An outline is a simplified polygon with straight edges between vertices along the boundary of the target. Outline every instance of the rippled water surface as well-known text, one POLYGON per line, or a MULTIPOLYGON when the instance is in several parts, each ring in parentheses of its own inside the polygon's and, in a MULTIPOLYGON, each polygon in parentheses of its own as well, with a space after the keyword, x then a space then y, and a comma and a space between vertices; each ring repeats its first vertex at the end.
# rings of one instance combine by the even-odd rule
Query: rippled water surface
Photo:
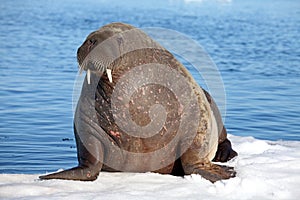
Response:
MULTIPOLYGON (((72 96, 74 81, 77 74, 76 51, 88 34, 105 24, 116 21, 126 22, 138 27, 161 27, 175 30, 185 34, 199 43, 210 55, 221 73, 226 91, 226 126, 231 134, 271 140, 300 140, 300 31, 300 2, 296 0, 272 0, 192 1, 175 0, 155 1, 91 1, 75 1, 67 0, 61 1, 14 0, 10 1, 1 1, 0 6, 0 153, 0 173, 42 173, 73 166, 77 163, 75 142, 73 138, 72 121, 72 96)), ((191 69, 192 74, 197 75, 195 71, 191 69)))

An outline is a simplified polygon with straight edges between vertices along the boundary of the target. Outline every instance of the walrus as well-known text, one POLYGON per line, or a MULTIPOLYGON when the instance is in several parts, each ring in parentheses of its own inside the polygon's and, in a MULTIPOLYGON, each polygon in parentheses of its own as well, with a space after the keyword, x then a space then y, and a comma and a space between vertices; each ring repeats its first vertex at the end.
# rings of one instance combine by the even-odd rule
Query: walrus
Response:
POLYGON ((77 148, 78 166, 63 171, 41 176, 40 179, 64 179, 69 180, 92 181, 96 179, 101 171, 146 172, 154 172, 179 176, 194 174, 199 174, 204 178, 213 182, 234 177, 236 173, 232 167, 212 163, 212 161, 225 162, 238 155, 232 148, 231 143, 227 138, 227 132, 222 121, 221 115, 215 102, 208 92, 201 88, 182 64, 167 50, 142 31, 128 24, 120 23, 111 23, 88 35, 86 39, 77 51, 77 58, 80 70, 87 71, 74 117, 74 132, 77 148))

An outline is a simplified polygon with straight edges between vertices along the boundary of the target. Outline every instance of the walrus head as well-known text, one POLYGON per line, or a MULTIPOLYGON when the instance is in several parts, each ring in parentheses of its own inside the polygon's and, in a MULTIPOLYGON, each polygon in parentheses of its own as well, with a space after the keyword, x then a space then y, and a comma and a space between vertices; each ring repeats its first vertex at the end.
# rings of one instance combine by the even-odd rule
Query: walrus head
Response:
POLYGON ((117 42, 108 41, 110 42, 104 42, 113 36, 119 33, 133 29, 135 28, 131 25, 120 23, 113 23, 102 27, 98 30, 91 33, 88 36, 81 46, 77 49, 77 59, 79 64, 80 72, 84 70, 87 71, 87 77, 88 85, 90 82, 90 74, 91 72, 95 73, 102 74, 106 71, 110 82, 112 82, 111 69, 108 69, 108 65, 114 60, 111 56, 118 57, 119 53, 118 51, 121 41, 121 37, 113 40, 117 42))

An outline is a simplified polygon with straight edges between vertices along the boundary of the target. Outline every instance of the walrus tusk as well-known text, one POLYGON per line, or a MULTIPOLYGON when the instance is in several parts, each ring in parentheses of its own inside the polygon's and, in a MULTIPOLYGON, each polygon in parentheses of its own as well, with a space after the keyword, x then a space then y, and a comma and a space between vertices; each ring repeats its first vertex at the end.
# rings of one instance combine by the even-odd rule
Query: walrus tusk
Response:
POLYGON ((89 85, 90 83, 90 74, 91 76, 90 72, 91 74, 90 69, 88 69, 87 72, 87 81, 89 85))
POLYGON ((108 69, 106 70, 108 78, 110 83, 112 83, 112 76, 111 69, 108 69))

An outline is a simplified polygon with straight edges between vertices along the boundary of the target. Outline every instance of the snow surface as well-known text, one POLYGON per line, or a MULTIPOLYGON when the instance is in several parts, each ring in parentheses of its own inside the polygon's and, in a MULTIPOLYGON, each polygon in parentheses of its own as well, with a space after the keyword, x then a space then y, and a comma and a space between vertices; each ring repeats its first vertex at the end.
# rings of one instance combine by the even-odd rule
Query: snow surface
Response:
POLYGON ((166 200, 185 199, 274 199, 300 199, 300 141, 267 141, 255 139, 251 137, 241 137, 229 135, 229 137, 233 144, 234 149, 238 151, 239 156, 226 164, 235 167, 237 173, 237 177, 227 180, 219 181, 213 184, 197 175, 185 176, 184 178, 152 173, 113 173, 101 172, 99 178, 93 182, 68 181, 58 180, 50 180, 42 181, 38 179, 38 175, 10 174, 0 174, 0 199, 66 199, 70 200, 81 199, 87 200, 88 199, 127 199, 132 200, 139 199, 162 199, 166 200))

